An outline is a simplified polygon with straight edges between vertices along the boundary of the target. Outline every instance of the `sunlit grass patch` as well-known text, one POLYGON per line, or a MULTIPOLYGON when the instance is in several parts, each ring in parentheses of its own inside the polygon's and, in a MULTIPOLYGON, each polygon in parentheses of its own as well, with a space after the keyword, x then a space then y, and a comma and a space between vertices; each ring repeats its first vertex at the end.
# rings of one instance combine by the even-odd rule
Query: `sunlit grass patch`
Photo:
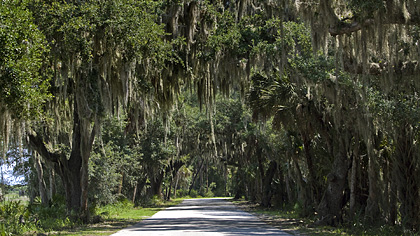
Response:
POLYGON ((114 233, 124 228, 134 225, 142 220, 152 216, 156 213, 168 207, 176 205, 182 202, 184 199, 177 199, 167 202, 161 201, 158 205, 149 207, 135 207, 131 202, 127 201, 122 201, 114 204, 108 205, 101 207, 96 210, 97 215, 102 218, 102 222, 95 224, 83 225, 75 227, 72 229, 65 230, 57 232, 50 232, 49 235, 54 235, 73 236, 80 235, 84 236, 97 235, 109 235, 114 233))
POLYGON ((4 195, 4 200, 7 201, 20 201, 22 204, 27 205, 29 202, 29 197, 27 196, 19 196, 19 194, 14 192, 10 193, 4 195))

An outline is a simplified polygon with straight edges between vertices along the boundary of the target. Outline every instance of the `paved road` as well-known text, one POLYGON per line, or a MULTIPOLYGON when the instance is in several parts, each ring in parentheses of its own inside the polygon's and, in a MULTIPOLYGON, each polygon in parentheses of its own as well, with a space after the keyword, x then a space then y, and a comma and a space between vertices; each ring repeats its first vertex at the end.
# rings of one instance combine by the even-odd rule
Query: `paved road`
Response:
POLYGON ((224 235, 229 236, 248 235, 252 236, 257 235, 278 235, 285 236, 290 235, 263 222, 251 214, 240 210, 231 203, 223 199, 191 199, 185 200, 180 204, 174 207, 171 207, 157 213, 150 218, 143 220, 142 222, 113 234, 113 236, 149 236, 164 235, 181 236, 192 235, 196 236, 206 235, 224 235))

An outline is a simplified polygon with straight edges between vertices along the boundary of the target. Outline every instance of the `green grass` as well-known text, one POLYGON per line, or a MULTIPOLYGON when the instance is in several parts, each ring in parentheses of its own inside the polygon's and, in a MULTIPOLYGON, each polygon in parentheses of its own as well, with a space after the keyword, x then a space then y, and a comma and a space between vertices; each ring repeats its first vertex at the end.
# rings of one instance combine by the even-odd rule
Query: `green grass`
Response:
POLYGON ((69 229, 65 229, 58 231, 46 233, 49 235, 76 236, 83 235, 81 236, 100 235, 109 235, 114 233, 124 228, 128 227, 137 223, 144 219, 149 217, 162 210, 168 207, 176 205, 182 202, 184 199, 175 199, 169 202, 159 202, 156 206, 146 207, 138 207, 134 208, 132 204, 128 204, 127 202, 118 203, 113 205, 108 205, 104 207, 97 209, 96 213, 102 217, 102 222, 95 224, 91 224, 79 226, 69 229))
POLYGON ((4 196, 4 200, 7 201, 20 201, 25 204, 28 204, 29 202, 29 198, 26 196, 24 196, 20 197, 18 193, 16 193, 12 192, 12 193, 5 194, 4 196))

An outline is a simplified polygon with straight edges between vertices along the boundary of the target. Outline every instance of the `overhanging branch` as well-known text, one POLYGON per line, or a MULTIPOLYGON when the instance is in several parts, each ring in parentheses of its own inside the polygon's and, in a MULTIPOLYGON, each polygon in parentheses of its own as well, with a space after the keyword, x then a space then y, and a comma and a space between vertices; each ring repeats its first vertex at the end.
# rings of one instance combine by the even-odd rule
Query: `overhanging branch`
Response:
POLYGON ((364 27, 371 25, 374 21, 373 19, 369 19, 362 23, 356 22, 349 23, 341 22, 337 25, 330 27, 329 32, 331 36, 334 36, 346 34, 350 34, 357 31, 361 30, 364 27))
POLYGON ((60 154, 50 152, 46 147, 42 139, 38 136, 32 134, 28 134, 28 142, 30 146, 44 158, 48 161, 54 163, 58 163, 60 158, 60 154))
MULTIPOLYGON (((365 27, 372 25, 379 20, 372 19, 367 19, 362 22, 354 21, 350 23, 342 21, 340 21, 334 25, 330 26, 329 31, 330 35, 333 36, 348 34, 358 31, 365 27)), ((401 12, 400 15, 389 16, 381 21, 380 24, 385 25, 420 25, 420 15, 413 15, 407 20, 401 12)))
POLYGON ((371 75, 378 76, 391 73, 396 75, 405 76, 412 76, 420 73, 420 63, 417 61, 410 61, 400 62, 396 64, 390 64, 385 62, 383 63, 367 63, 365 70, 361 63, 358 63, 351 59, 348 58, 344 60, 344 70, 352 74, 366 74, 371 75))

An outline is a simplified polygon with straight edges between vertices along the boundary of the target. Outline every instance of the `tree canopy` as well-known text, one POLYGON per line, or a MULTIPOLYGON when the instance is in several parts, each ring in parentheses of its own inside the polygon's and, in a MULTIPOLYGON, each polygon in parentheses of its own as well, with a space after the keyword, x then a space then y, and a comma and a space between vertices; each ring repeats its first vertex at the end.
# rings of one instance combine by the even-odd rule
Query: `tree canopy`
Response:
POLYGON ((221 0, 137 1, 133 0, 51 1, 1 1, 0 43, 0 86, 0 123, 4 148, 8 145, 8 136, 12 121, 26 120, 24 133, 28 136, 27 146, 42 157, 44 168, 59 175, 68 210, 77 212, 86 222, 89 218, 89 201, 103 204, 111 202, 121 195, 141 203, 156 196, 168 199, 177 194, 228 195, 247 198, 264 206, 275 205, 279 207, 294 205, 302 216, 317 217, 316 225, 337 225, 357 219, 358 214, 371 224, 380 215, 383 224, 401 224, 409 230, 418 230, 420 204, 419 107, 420 5, 418 0, 343 0, 297 1, 221 0), (99 183, 89 187, 89 181, 99 183))

